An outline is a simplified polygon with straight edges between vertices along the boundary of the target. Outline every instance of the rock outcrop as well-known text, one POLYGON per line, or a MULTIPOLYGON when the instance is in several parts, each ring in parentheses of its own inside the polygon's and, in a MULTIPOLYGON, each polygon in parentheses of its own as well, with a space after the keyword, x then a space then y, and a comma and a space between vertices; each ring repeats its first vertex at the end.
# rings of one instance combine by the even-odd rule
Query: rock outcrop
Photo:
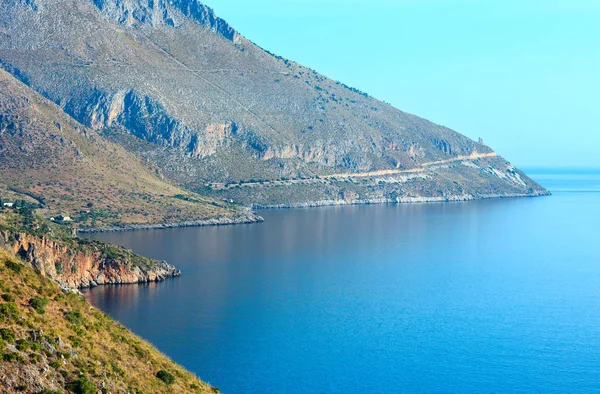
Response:
MULTIPOLYGON (((100 243, 82 241, 82 245, 69 245, 44 237, 4 230, 0 232, 0 247, 12 252, 43 275, 55 281, 63 287, 72 288, 85 288, 111 284, 127 284, 157 282, 170 278, 180 276, 181 272, 173 266, 165 262, 161 262, 137 256, 126 250, 123 256, 111 257, 100 243), (131 255, 131 259, 127 259, 127 255, 131 255), (131 260, 137 260, 137 264, 131 260)), ((110 246, 111 250, 118 247, 110 246)))
POLYGON ((227 22, 216 16, 213 10, 197 0, 93 0, 93 3, 107 16, 121 24, 131 25, 140 24, 147 24, 155 27, 163 25, 174 27, 180 26, 186 19, 190 19, 211 30, 229 40, 234 41, 236 37, 237 33, 227 22))

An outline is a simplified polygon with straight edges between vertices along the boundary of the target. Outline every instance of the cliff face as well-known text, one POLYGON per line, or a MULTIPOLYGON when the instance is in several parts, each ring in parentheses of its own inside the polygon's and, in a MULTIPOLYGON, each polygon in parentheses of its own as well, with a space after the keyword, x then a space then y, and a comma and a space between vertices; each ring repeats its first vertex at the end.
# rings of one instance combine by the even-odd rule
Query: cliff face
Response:
MULTIPOLYGON (((218 219, 223 223, 252 222, 260 219, 249 212, 220 201, 208 199, 173 185, 162 176, 156 167, 142 161, 122 147, 110 142, 99 133, 76 121, 55 104, 46 99, 0 67, 0 197, 7 198, 6 189, 17 191, 34 198, 43 205, 47 216, 68 215, 76 221, 79 228, 114 227, 167 223, 202 222, 218 219)), ((102 102, 89 116, 79 113, 84 121, 94 126, 118 121, 133 127, 140 122, 140 115, 153 119, 152 126, 135 130, 136 135, 158 144, 191 144, 191 138, 178 137, 180 125, 169 118, 161 115, 163 111, 152 102, 128 93, 109 103, 101 96, 96 97, 102 102), (99 110, 103 105, 109 108, 106 112, 99 110)), ((220 146, 219 135, 226 133, 226 126, 214 129, 209 145, 215 150, 220 146)), ((208 145, 199 140, 195 143, 200 147, 208 145)), ((210 150, 204 153, 198 150, 197 155, 209 154, 210 150)))
POLYGON ((77 249, 45 237, 39 237, 24 233, 6 231, 0 231, 0 247, 11 251, 43 275, 55 281, 63 287, 74 288, 94 287, 99 285, 144 283, 162 281, 167 278, 180 276, 181 272, 168 263, 145 259, 146 266, 134 265, 132 261, 110 257, 97 246, 90 245, 84 250, 77 249))

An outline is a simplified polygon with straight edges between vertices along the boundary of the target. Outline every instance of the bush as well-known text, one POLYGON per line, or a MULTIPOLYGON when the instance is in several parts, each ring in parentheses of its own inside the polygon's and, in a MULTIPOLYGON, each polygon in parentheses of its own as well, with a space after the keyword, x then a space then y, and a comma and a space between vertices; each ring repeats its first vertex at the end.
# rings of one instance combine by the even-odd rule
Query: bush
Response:
POLYGON ((30 299, 29 305, 40 314, 44 314, 45 312, 45 307, 49 304, 49 300, 46 298, 35 297, 35 298, 30 299))
POLYGON ((91 382, 84 376, 73 382, 67 384, 65 387, 76 394, 97 394, 97 389, 93 383, 91 382))
POLYGON ((17 354, 15 353, 4 353, 2 357, 2 360, 5 361, 12 362, 16 360, 17 358, 17 354))
POLYGON ((29 356, 29 360, 33 363, 37 363, 40 362, 41 358, 42 357, 38 354, 36 353, 31 353, 27 356, 29 356))
POLYGON ((0 331, 0 337, 5 341, 9 343, 13 343, 15 340, 16 336, 15 332, 11 329, 7 328, 1 328, 0 331))
POLYGON ((20 339, 16 342, 17 346, 17 349, 20 351, 25 351, 29 349, 30 347, 30 342, 25 339, 20 339))
POLYGON ((21 273, 22 270, 24 266, 15 262, 11 260, 7 260, 5 263, 6 267, 18 274, 21 273))
POLYGON ((2 294, 1 298, 5 301, 8 302, 14 302, 14 296, 10 295, 12 294, 4 293, 6 294, 2 294))
POLYGON ((65 314, 65 319, 71 323, 76 325, 80 325, 83 324, 84 320, 83 315, 78 311, 70 311, 65 314))
POLYGON ((166 371, 162 370, 161 370, 157 372, 156 377, 161 380, 168 385, 173 384, 175 379, 173 375, 166 371))
POLYGON ((81 347, 83 343, 83 340, 74 336, 69 336, 68 338, 71 343, 73 347, 81 347))
POLYGON ((50 361, 49 366, 55 369, 59 369, 61 366, 62 365, 60 361, 56 360, 55 360, 51 362, 50 361))
POLYGON ((61 394, 61 392, 53 390, 47 389, 43 389, 43 390, 37 393, 38 394, 61 394))
POLYGON ((8 319, 8 320, 17 318, 19 313, 19 310, 15 302, 8 302, 10 303, 2 304, 0 306, 0 319, 8 319))

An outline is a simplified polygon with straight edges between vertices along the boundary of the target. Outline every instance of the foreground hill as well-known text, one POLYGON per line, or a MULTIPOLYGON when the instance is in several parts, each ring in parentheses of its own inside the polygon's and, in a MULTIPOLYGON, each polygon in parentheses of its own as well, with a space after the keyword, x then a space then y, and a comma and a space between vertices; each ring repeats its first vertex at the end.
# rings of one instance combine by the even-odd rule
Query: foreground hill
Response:
POLYGON ((27 267, 0 248, 0 351, 2 355, 0 362, 0 383, 2 392, 15 393, 58 393, 69 392, 86 394, 107 393, 213 393, 218 392, 161 354, 149 344, 132 334, 128 330, 88 304, 81 296, 69 292, 65 293, 53 282, 27 267))
POLYGON ((248 40, 198 0, 35 0, 21 1, 11 0, 0 3, 0 62, 5 69, 62 108, 74 118, 140 156, 174 182, 190 190, 261 206, 289 206, 339 203, 395 201, 438 201, 493 197, 541 195, 548 192, 487 147, 449 129, 401 111, 298 64, 269 53, 248 40))
POLYGON ((61 108, 47 100, 5 71, 0 68, 0 197, 8 201, 15 197, 14 192, 29 196, 29 200, 39 202, 48 216, 67 215, 75 219, 80 227, 104 227, 153 223, 174 223, 199 221, 234 222, 255 220, 253 215, 224 203, 211 200, 183 190, 159 178, 157 171, 151 172, 139 159, 119 145, 110 142, 94 131, 80 124, 63 112, 61 108), (3 193, 1 187, 10 189, 14 194, 3 193))

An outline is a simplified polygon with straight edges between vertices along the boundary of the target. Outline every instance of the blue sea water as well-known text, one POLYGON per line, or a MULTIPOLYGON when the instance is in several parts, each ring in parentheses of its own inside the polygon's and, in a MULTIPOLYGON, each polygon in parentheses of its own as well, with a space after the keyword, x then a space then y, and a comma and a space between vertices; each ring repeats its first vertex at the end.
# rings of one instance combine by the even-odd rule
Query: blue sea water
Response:
POLYGON ((443 392, 526 393, 600 392, 600 173, 554 174, 546 172, 532 175, 555 194, 549 197, 434 204, 358 206, 260 212, 267 221, 258 225, 145 231, 94 235, 98 239, 127 246, 139 253, 171 262, 183 270, 183 277, 156 285, 99 287, 85 293, 89 300, 206 381, 228 393, 431 393, 443 392))

